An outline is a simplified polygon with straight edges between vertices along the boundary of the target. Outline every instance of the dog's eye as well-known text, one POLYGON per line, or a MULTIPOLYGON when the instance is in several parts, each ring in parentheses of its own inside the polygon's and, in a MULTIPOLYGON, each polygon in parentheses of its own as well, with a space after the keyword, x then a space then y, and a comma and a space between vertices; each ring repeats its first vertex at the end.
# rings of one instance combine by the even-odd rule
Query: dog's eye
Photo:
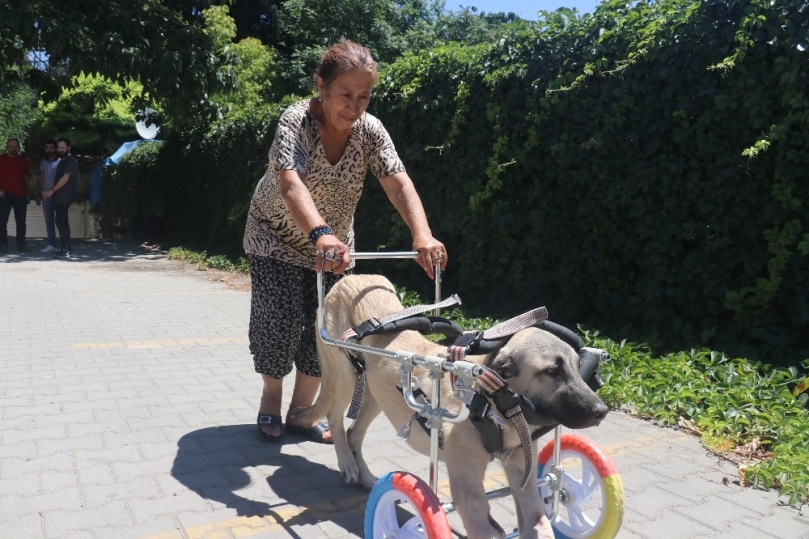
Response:
POLYGON ((559 373, 559 369, 555 367, 553 368, 551 368, 546 371, 546 374, 553 376, 555 376, 559 373))

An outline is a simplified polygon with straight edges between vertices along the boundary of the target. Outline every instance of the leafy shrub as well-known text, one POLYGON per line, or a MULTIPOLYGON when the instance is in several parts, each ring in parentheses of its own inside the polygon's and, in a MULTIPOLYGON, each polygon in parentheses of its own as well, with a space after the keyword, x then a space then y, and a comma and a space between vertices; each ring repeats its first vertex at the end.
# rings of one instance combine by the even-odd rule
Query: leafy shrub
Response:
MULTIPOLYGON (((452 264, 445 281, 465 298, 475 298, 474 310, 501 315, 545 304, 556 319, 568 325, 582 323, 647 343, 662 351, 704 346, 731 354, 793 364, 809 356, 805 335, 809 329, 809 228, 806 218, 808 153, 802 148, 809 135, 809 66, 804 49, 808 20, 803 13, 803 0, 613 2, 602 3, 593 15, 577 18, 565 10, 545 14, 536 26, 517 25, 495 43, 473 47, 452 44, 402 58, 383 74, 372 108, 387 126, 422 197, 434 233, 448 245, 452 264)), ((360 244, 409 247, 408 229, 389 210, 380 191, 369 189, 357 215, 360 244)), ((416 281, 401 282, 418 289, 416 281)))
MULTIPOLYGON (((694 425, 706 446, 720 453, 755 443, 772 453, 772 458, 746 469, 745 474, 756 487, 779 488, 780 494, 789 498, 789 503, 809 503, 809 449, 804 442, 809 423, 806 392, 807 378, 794 367, 786 368, 754 363, 744 359, 728 357, 715 351, 701 349, 656 356, 650 353, 647 346, 615 341, 601 337, 597 331, 583 331, 586 344, 606 349, 613 358, 602 366, 602 378, 605 384, 598 394, 614 409, 620 408, 633 410, 641 417, 653 419, 663 426, 677 426, 684 421, 694 425)), ((809 359, 802 364, 804 371, 809 370, 809 359)))

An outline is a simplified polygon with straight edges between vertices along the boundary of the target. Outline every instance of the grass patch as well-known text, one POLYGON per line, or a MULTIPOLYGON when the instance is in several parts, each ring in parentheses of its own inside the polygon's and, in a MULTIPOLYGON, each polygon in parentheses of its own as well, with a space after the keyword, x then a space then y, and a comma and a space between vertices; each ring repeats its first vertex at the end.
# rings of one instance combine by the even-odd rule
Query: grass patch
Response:
POLYGON ((234 260, 224 255, 219 254, 213 255, 208 255, 206 251, 198 252, 182 247, 171 247, 167 254, 168 259, 181 261, 185 263, 198 265, 198 269, 202 271, 210 269, 240 273, 249 274, 249 265, 247 259, 243 257, 234 260))
POLYGON ((605 349, 611 354, 612 360, 602 366, 602 377, 605 383, 599 394, 613 409, 629 409, 641 417, 654 420, 664 426, 681 428, 701 437, 706 447, 740 464, 740 482, 759 488, 775 488, 793 504, 809 504, 809 448, 805 441, 809 432, 808 385, 809 358, 800 367, 776 367, 740 358, 731 358, 706 348, 654 356, 646 345, 615 341, 600 336, 597 331, 585 331, 581 334, 588 345, 605 349))

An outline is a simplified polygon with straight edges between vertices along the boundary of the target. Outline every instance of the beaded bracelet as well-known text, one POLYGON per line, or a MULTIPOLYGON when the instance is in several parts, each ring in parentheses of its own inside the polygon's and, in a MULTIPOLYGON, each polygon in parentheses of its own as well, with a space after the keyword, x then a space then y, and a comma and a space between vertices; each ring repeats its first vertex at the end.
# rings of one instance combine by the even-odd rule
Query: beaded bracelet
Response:
POLYGON ((311 229, 308 236, 310 243, 314 245, 321 236, 334 234, 333 230, 327 225, 320 225, 311 229))

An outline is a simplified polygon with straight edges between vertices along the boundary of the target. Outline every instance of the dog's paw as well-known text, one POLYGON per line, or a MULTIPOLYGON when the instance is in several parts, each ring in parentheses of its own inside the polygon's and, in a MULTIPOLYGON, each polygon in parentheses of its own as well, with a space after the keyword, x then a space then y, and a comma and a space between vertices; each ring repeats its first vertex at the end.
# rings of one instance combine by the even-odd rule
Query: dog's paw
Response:
POLYGON ((367 474, 363 474, 361 478, 360 483, 363 487, 370 491, 374 486, 378 480, 378 477, 372 474, 368 473, 367 474))
POLYGON ((360 478, 358 469, 356 465, 352 466, 345 466, 341 463, 339 467, 340 469, 340 475, 344 480, 348 484, 360 484, 360 478))
POLYGON ((338 454, 338 462, 339 472, 341 476, 347 484, 360 484, 360 469, 354 457, 349 453, 345 454, 338 454))

